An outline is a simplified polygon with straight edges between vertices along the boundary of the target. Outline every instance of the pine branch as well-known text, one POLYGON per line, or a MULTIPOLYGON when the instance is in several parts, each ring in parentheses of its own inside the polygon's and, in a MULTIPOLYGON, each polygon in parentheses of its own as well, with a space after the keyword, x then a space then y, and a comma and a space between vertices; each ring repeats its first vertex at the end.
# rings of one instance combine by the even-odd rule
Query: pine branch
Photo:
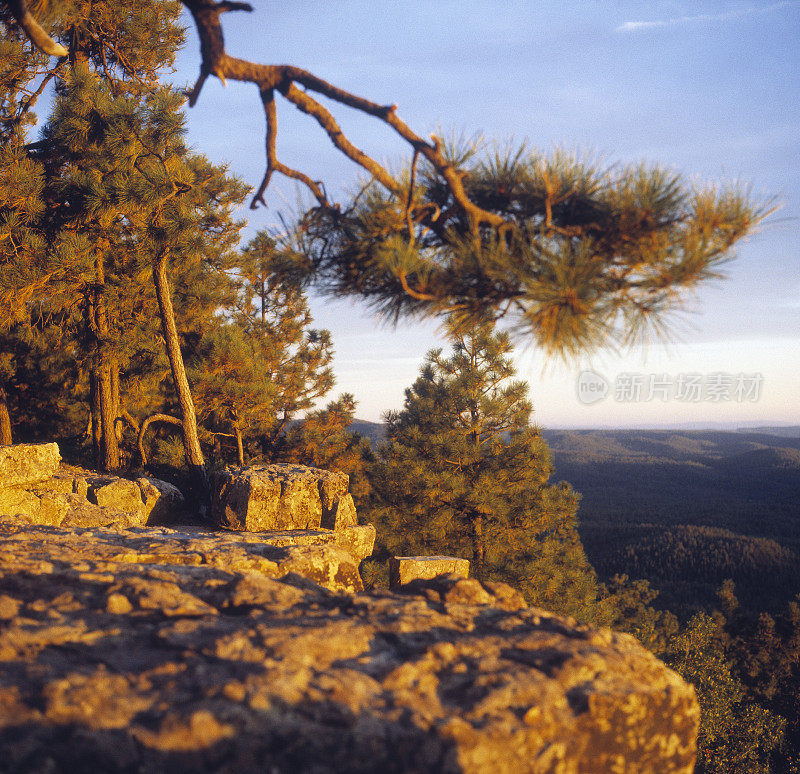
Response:
POLYGON ((55 41, 47 34, 30 13, 25 0, 4 0, 14 18, 36 48, 51 56, 64 57, 68 54, 68 50, 55 41))
MULTIPOLYGON (((380 105, 344 90, 303 69, 287 65, 263 65, 229 56, 226 52, 220 18, 220 13, 237 10, 250 11, 251 7, 245 3, 217 2, 213 0, 182 0, 183 4, 192 14, 199 37, 202 62, 199 78, 189 95, 190 105, 194 105, 209 74, 216 75, 224 84, 227 79, 253 83, 259 86, 262 96, 275 88, 299 109, 315 118, 334 144, 342 153, 367 171, 393 194, 400 194, 398 185, 383 166, 353 145, 341 130, 330 112, 306 92, 313 91, 341 104, 384 121, 419 154, 425 157, 444 180, 453 197, 467 216, 476 232, 481 223, 500 228, 504 223, 503 217, 475 205, 467 196, 460 171, 447 160, 437 138, 432 137, 430 142, 425 141, 397 116, 396 105, 380 105), (297 83, 308 91, 298 89, 297 83)), ((295 174, 295 178, 306 184, 318 200, 319 186, 308 186, 309 178, 295 174)), ((268 168, 258 202, 269 181, 269 159, 268 168)), ((277 169, 273 160, 272 168, 277 169)))

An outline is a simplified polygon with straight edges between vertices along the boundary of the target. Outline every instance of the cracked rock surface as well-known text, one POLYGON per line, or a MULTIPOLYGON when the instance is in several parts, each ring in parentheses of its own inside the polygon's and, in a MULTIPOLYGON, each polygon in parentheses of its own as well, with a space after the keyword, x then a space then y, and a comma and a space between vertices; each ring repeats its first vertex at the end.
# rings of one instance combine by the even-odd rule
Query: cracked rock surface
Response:
POLYGON ((155 529, 106 530, 27 526, 0 520, 0 771, 7 772, 442 772, 659 772, 691 772, 699 711, 693 689, 628 636, 589 628, 526 606, 520 595, 508 586, 447 577, 411 582, 399 592, 350 593, 322 588, 288 560, 295 551, 321 551, 320 545, 285 547, 258 544, 254 537, 155 529))

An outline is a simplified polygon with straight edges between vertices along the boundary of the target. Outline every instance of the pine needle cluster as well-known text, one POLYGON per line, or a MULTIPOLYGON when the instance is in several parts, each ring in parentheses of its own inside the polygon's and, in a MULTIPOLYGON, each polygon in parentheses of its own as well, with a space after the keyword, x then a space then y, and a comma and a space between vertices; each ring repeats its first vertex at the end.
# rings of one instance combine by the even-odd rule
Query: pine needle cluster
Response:
POLYGON ((402 316, 448 315, 465 332, 485 317, 504 318, 510 327, 552 355, 569 356, 605 345, 625 345, 652 334, 665 334, 669 315, 681 307, 687 292, 720 275, 734 245, 753 230, 770 210, 734 186, 697 187, 657 165, 604 165, 560 150, 548 156, 519 146, 486 150, 477 142, 454 145, 448 153, 461 172, 465 189, 476 206, 502 217, 503 226, 477 224, 465 214, 435 171, 422 166, 418 173, 413 166, 398 177, 397 187, 407 193, 401 197, 371 182, 361 189, 344 209, 316 207, 305 214, 298 234, 305 260, 298 268, 324 291, 336 295, 359 295, 392 321, 402 316))

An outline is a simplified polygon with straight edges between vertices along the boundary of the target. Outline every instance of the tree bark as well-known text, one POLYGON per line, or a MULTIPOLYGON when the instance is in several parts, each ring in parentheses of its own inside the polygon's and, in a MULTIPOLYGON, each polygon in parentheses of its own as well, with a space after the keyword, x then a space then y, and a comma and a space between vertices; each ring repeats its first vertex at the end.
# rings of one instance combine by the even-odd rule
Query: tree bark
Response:
POLYGON ((126 409, 122 409, 120 416, 123 421, 128 424, 131 429, 138 435, 140 428, 139 424, 133 416, 126 409))
POLYGON ((196 415, 182 356, 171 297, 167 274, 167 256, 165 252, 157 257, 153 265, 153 275, 164 337, 181 412, 184 446, 188 465, 194 477, 205 492, 209 490, 208 479, 205 468, 205 463, 198 436, 196 415))
POLYGON ((112 385, 111 372, 108 362, 104 362, 98 370, 99 382, 99 400, 101 420, 102 455, 102 468, 106 471, 115 471, 119 469, 120 465, 119 446, 117 440, 115 425, 115 415, 112 396, 112 385))
POLYGON ((13 444, 12 430, 10 416, 8 409, 6 392, 4 387, 0 387, 0 445, 5 446, 13 444))
POLYGON ((95 283, 92 294, 90 328, 94 336, 97 362, 95 369, 96 376, 94 382, 100 422, 94 425, 96 434, 99 429, 101 454, 100 467, 105 471, 117 471, 120 465, 119 445, 117 441, 114 404, 112 390, 111 359, 106 349, 109 338, 109 323, 104 293, 105 281, 104 254, 98 248, 95 258, 95 283))
POLYGON ((472 520, 472 530, 473 558, 475 577, 479 580, 484 580, 485 544, 485 540, 483 532, 483 514, 478 513, 473 515, 472 520))
POLYGON ((122 439, 123 435, 122 428, 123 422, 119 420, 123 419, 120 409, 121 400, 120 399, 120 371, 119 360, 116 355, 112 355, 110 359, 111 389, 112 404, 113 410, 115 432, 118 444, 122 439))
POLYGON ((244 467, 245 464, 244 455, 243 441, 241 432, 238 421, 233 422, 233 428, 235 433, 237 448, 238 463, 240 467, 244 467))
POLYGON ((99 468, 102 462, 101 457, 101 440, 102 436, 101 429, 102 422, 101 417, 101 408, 99 382, 99 375, 97 369, 92 368, 90 372, 90 397, 91 431, 93 451, 96 466, 99 468))

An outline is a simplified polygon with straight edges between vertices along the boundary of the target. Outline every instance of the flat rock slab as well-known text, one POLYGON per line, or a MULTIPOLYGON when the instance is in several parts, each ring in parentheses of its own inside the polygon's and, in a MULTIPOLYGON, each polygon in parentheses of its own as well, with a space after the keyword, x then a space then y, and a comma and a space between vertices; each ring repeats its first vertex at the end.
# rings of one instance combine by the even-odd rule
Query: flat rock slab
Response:
POLYGON ((285 530, 254 533, 240 532, 230 538, 231 542, 239 543, 243 540, 249 539, 257 543, 263 543, 277 547, 325 545, 341 549, 352 555, 358 562, 372 555, 376 536, 375 526, 368 524, 341 528, 337 530, 324 529, 310 530, 285 530))
POLYGON ((446 556, 435 555, 433 556, 403 556, 391 557, 389 561, 389 574, 391 587, 396 588, 417 579, 430 579, 442 575, 452 574, 458 577, 467 578, 469 571, 469 561, 461 558, 446 556))
POLYGON ((241 468, 229 468, 215 476, 212 509, 212 518, 219 527, 256 532, 295 529, 319 529, 323 522, 334 521, 339 501, 347 495, 349 477, 344 473, 291 464, 273 464, 262 466, 252 466, 241 468))
MULTIPOLYGON (((188 534, 133 529, 116 541, 105 530, 67 531, 40 526, 25 532, 0 523, 0 767, 4 771, 200 772, 515 772, 689 774, 693 769, 699 710, 693 689, 628 636, 589 628, 526 606, 520 595, 508 586, 449 577, 409 583, 401 593, 348 594, 328 591, 294 574, 277 581, 261 571, 204 563, 202 542, 188 534), (165 561, 167 544, 184 551, 184 563, 165 561)), ((261 559, 268 563, 282 548, 264 547, 261 559)))
POLYGON ((61 458, 58 445, 53 442, 43 444, 19 444, 12 446, 0 446, 0 488, 9 487, 22 487, 42 481, 53 475, 58 467, 61 458))
POLYGON ((98 571, 115 572, 126 565, 143 565, 212 567, 235 572, 257 572, 271 578, 281 578, 292 573, 303 576, 328 589, 349 592, 361 591, 363 586, 357 565, 365 557, 351 552, 351 546, 371 553, 375 530, 371 525, 354 529, 357 535, 320 530, 303 532, 255 533, 232 533, 208 531, 189 526, 182 528, 152 527, 145 528, 91 527, 66 529, 32 525, 20 525, 16 519, 0 517, 0 564, 10 562, 19 567, 49 566, 54 562, 70 562, 78 555, 98 571), (19 557, 12 561, 15 552, 19 557))

